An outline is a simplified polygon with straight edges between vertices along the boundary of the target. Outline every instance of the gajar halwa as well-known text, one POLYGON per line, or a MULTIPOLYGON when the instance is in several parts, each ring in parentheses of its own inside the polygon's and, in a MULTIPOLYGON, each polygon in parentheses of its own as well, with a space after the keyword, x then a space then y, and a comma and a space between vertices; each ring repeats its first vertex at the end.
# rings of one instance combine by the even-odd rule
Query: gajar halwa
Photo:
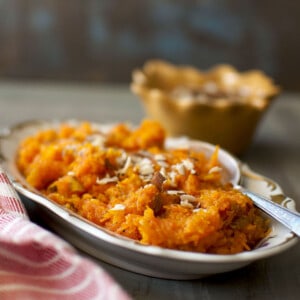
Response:
POLYGON ((83 122, 78 124, 64 123, 57 128, 43 130, 23 140, 19 147, 17 165, 29 184, 49 198, 92 222, 113 232, 148 245, 154 245, 171 249, 219 254, 231 254, 253 249, 267 234, 269 230, 268 222, 254 205, 251 199, 234 189, 230 183, 222 183, 217 147, 211 157, 207 158, 203 153, 188 149, 165 149, 166 133, 158 121, 144 120, 136 129, 122 123, 116 124, 106 131, 88 122, 83 122))

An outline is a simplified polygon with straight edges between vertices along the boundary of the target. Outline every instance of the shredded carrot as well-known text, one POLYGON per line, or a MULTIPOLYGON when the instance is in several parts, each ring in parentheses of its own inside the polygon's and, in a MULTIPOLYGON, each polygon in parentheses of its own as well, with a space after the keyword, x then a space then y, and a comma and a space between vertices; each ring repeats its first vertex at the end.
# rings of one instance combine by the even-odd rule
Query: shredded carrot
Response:
POLYGON ((125 124, 117 124, 107 133, 87 122, 76 125, 63 124, 57 129, 42 130, 36 134, 28 137, 20 144, 17 159, 17 165, 29 184, 36 188, 47 197, 100 226, 119 234, 149 245, 154 245, 172 249, 210 253, 230 254, 250 250, 267 235, 269 228, 268 222, 260 213, 249 198, 233 188, 230 183, 221 183, 221 166, 218 159, 219 146, 208 159, 202 152, 189 149, 165 149, 164 144, 166 137, 165 131, 157 121, 145 120, 135 130, 125 124))

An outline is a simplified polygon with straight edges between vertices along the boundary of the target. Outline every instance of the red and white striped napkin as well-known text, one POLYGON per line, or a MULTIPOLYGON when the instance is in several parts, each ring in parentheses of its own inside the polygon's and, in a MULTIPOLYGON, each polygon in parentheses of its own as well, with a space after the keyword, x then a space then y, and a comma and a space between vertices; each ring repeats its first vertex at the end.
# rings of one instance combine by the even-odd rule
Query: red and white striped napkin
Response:
POLYGON ((68 244, 53 234, 35 224, 30 221, 22 204, 17 194, 8 178, 0 166, 0 300, 7 300, 20 299, 25 300, 34 299, 45 300, 56 300, 113 299, 124 300, 130 298, 127 294, 103 269, 87 259, 82 257, 68 244))

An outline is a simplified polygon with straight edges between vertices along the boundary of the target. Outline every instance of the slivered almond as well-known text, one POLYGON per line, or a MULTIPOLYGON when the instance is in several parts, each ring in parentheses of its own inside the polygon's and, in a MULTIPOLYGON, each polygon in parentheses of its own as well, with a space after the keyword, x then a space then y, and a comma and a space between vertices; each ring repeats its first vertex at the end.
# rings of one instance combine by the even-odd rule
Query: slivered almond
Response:
POLYGON ((114 176, 115 177, 108 177, 100 178, 102 179, 97 178, 96 183, 99 184, 105 184, 109 183, 116 182, 118 181, 118 177, 114 176))
POLYGON ((180 203, 181 206, 189 208, 194 208, 193 204, 192 204, 187 200, 181 200, 180 203))
POLYGON ((119 210, 124 210, 126 208, 125 205, 121 204, 115 204, 113 208, 109 209, 112 210, 116 211, 119 210))
POLYGON ((184 191, 180 190, 167 190, 166 193, 170 195, 181 195, 185 193, 184 191))
POLYGON ((123 167, 123 168, 120 169, 116 172, 119 174, 124 174, 126 173, 128 169, 131 165, 132 160, 130 156, 127 156, 125 163, 123 167))
POLYGON ((186 194, 184 194, 180 196, 180 198, 182 201, 195 202, 196 200, 196 198, 194 196, 186 194))
POLYGON ((222 171, 222 168, 218 166, 215 166, 211 168, 208 173, 210 174, 213 173, 222 171))

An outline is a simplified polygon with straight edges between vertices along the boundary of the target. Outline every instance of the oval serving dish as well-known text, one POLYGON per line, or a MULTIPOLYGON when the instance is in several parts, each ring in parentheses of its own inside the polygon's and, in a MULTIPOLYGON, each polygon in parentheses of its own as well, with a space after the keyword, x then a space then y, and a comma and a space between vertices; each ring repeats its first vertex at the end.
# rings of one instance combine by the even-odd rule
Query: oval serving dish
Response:
MULTIPOLYGON (((85 252, 103 261, 130 271, 150 276, 161 278, 187 280, 235 270, 256 261, 279 253, 293 246, 298 241, 296 236, 275 220, 271 220, 271 233, 253 250, 231 255, 225 255, 207 254, 173 250, 152 246, 143 245, 135 241, 120 236, 110 232, 88 221, 45 197, 28 185, 25 180, 19 172, 15 163, 15 156, 20 141, 27 136, 43 129, 59 126, 60 122, 32 121, 19 124, 9 129, 3 130, 0 135, 0 162, 11 178, 14 186, 20 195, 27 209, 41 215, 45 224, 55 232, 75 246, 85 252)), ((223 177, 234 184, 239 184, 248 189, 269 198, 290 209, 295 210, 295 204, 293 200, 285 196, 277 183, 261 175, 254 172, 246 165, 238 161, 224 150, 220 149, 219 160, 224 170, 223 177)), ((168 138, 165 145, 169 148, 187 146, 203 152, 209 156, 214 150, 216 146, 203 142, 177 138, 168 138)), ((99 126, 101 129, 110 128, 111 125, 99 126)))

